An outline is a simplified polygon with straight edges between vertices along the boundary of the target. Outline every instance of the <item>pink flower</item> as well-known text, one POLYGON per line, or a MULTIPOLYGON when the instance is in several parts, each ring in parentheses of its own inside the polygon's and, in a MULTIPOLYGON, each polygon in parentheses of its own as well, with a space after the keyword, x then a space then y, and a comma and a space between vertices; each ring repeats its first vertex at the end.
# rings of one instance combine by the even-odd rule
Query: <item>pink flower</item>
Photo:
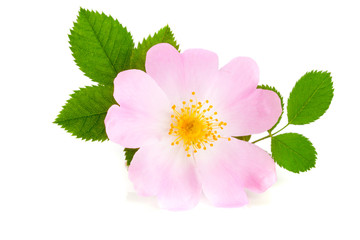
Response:
POLYGON ((189 209, 197 204, 201 196, 202 192, 213 205, 221 207, 238 207, 248 203, 244 188, 257 192, 262 192, 269 188, 276 180, 275 165, 273 159, 263 150, 253 144, 233 138, 231 136, 243 136, 263 132, 271 128, 276 122, 282 111, 279 97, 272 91, 257 89, 259 73, 257 64, 251 58, 237 57, 219 70, 218 65, 218 57, 214 52, 198 49, 193 49, 180 53, 169 44, 158 44, 148 51, 146 59, 146 73, 139 70, 130 70, 119 73, 114 82, 114 97, 119 105, 114 105, 109 109, 105 121, 106 131, 110 140, 128 148, 141 148, 135 155, 129 168, 129 177, 138 193, 145 196, 156 196, 160 207, 173 210, 189 209))

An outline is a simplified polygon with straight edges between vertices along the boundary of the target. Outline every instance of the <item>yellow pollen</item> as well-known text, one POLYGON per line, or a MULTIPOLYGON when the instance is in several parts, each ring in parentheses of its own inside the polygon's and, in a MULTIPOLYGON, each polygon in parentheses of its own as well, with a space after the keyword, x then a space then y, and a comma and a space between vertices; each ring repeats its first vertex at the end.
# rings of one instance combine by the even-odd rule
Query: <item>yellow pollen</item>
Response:
MULTIPOLYGON (((196 97, 188 101, 182 101, 182 105, 178 106, 174 105, 171 107, 173 111, 171 115, 171 122, 168 134, 174 137, 174 139, 171 145, 181 145, 185 150, 187 157, 191 157, 192 155, 200 150, 207 150, 207 146, 213 147, 215 142, 222 137, 217 131, 227 125, 225 122, 214 119, 218 113, 212 110, 213 106, 209 104, 209 100, 205 100, 205 102, 199 102, 196 97)), ((196 92, 192 92, 193 97, 196 92)), ((228 138, 229 142, 230 138, 228 138)))

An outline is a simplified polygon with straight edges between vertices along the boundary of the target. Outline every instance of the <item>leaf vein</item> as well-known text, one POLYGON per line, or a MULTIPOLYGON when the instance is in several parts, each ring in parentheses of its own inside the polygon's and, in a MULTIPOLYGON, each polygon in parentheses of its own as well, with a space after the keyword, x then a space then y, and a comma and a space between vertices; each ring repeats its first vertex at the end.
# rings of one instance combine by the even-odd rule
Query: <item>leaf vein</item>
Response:
POLYGON ((318 90, 320 89, 322 84, 324 83, 326 79, 324 78, 322 82, 318 85, 312 94, 303 105, 301 108, 295 115, 288 123, 291 124, 293 120, 297 119, 296 118, 304 109, 309 103, 318 90))
POLYGON ((287 148, 295 153, 299 156, 306 160, 307 161, 309 161, 309 159, 308 159, 298 152, 296 151, 288 145, 284 143, 284 142, 280 140, 275 137, 273 138, 272 139, 277 141, 283 145, 287 148))
MULTIPOLYGON (((101 48, 103 51, 108 60, 114 71, 114 72, 116 76, 117 72, 116 69, 108 55, 105 50, 104 47, 101 42, 95 31, 95 30, 92 24, 91 24, 89 19, 87 15, 85 17, 94 33, 95 37, 99 43, 101 47, 101 48)), ((95 20, 96 22, 96 17, 95 20)))
POLYGON ((86 115, 81 115, 83 116, 69 118, 63 119, 59 119, 55 122, 60 123, 61 123, 74 120, 78 120, 78 119, 91 117, 100 115, 105 114, 108 112, 106 111, 98 113, 97 113, 86 115))

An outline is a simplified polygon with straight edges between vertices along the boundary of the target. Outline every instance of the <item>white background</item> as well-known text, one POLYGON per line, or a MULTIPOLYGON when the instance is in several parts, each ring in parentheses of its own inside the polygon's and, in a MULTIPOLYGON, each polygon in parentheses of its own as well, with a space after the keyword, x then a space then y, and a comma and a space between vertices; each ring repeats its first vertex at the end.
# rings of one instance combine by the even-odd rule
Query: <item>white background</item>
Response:
MULTIPOLYGON (((118 1, 2 1, 0 8, 1 27, 0 48, 0 102, 1 106, 0 133, 2 141, 0 153, 0 239, 181 239, 327 239, 359 239, 360 198, 359 193, 359 120, 360 14, 356 1, 208 1, 118 1), (276 86, 286 99, 295 83, 305 72, 315 69, 331 71, 333 77, 335 94, 331 107, 321 119, 312 124, 287 128, 284 132, 292 131, 302 133, 312 141, 318 152, 317 168, 305 173, 295 175, 277 167, 278 182, 264 194, 249 193, 250 202, 246 207, 231 209, 214 208, 204 199, 193 210, 182 212, 171 212, 158 209, 155 198, 143 198, 136 195, 128 179, 121 147, 111 142, 100 143, 86 142, 76 139, 52 122, 73 90, 91 83, 73 62, 67 36, 80 6, 110 14, 131 30, 135 43, 169 23, 183 51, 189 48, 204 48, 218 53, 222 66, 235 56, 249 56, 256 60, 261 70, 260 83, 276 86)), ((269 151, 270 141, 266 140, 258 145, 269 151)), ((286 124, 285 119, 280 126, 286 124)))

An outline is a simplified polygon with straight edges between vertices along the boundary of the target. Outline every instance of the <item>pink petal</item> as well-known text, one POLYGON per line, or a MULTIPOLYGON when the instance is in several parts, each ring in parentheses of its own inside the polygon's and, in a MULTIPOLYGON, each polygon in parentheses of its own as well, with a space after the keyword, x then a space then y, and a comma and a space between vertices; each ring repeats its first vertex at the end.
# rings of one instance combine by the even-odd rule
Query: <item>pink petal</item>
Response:
POLYGON ((173 104, 183 100, 182 98, 186 92, 183 63, 180 53, 173 47, 169 44, 165 43, 161 43, 154 46, 148 50, 145 63, 146 71, 157 83, 160 87, 166 94, 173 104))
POLYGON ((244 57, 237 57, 231 61, 226 65, 220 69, 219 74, 218 80, 215 82, 211 98, 218 100, 218 107, 226 107, 231 104, 236 100, 242 97, 245 97, 249 94, 253 92, 256 88, 259 81, 259 70, 257 65, 255 61, 250 58, 244 57))
POLYGON ((155 142, 141 147, 134 157, 129 168, 129 177, 138 193, 147 196, 157 196, 160 207, 172 210, 182 210, 194 207, 199 201, 201 194, 201 186, 198 180, 197 173, 194 166, 193 159, 186 157, 186 154, 183 148, 176 146, 171 146, 171 141, 163 141, 159 142, 155 142))
POLYGON ((176 49, 170 45, 165 43, 154 45, 148 52, 146 59, 146 71, 158 84, 164 91, 172 102, 173 103, 178 103, 184 100, 188 100, 192 96, 191 93, 195 92, 197 97, 203 98, 213 84, 218 74, 218 58, 216 54, 207 50, 197 49, 188 50, 181 54, 176 49))
POLYGON ((186 87, 188 91, 184 97, 184 100, 191 98, 191 93, 194 91, 198 100, 203 100, 212 86, 216 80, 218 76, 218 56, 214 53, 210 51, 199 49, 192 49, 186 51, 181 54, 183 60, 185 75, 185 79, 186 87))
POLYGON ((245 98, 240 98, 235 102, 222 111, 221 116, 222 120, 229 124, 224 128, 224 134, 230 136, 242 136, 259 133, 263 132, 271 128, 276 123, 282 112, 281 103, 280 99, 277 94, 272 91, 259 89, 257 89, 251 94, 245 98))
POLYGON ((275 165, 273 159, 266 152, 255 145, 247 142, 234 139, 230 141, 221 139, 213 145, 215 146, 204 151, 199 151, 196 156, 197 165, 200 179, 205 196, 216 206, 223 207, 236 207, 244 205, 248 202, 244 187, 256 192, 263 192, 273 184, 276 180, 275 165))
POLYGON ((170 123, 170 112, 171 108, 168 100, 163 92, 147 74, 138 70, 130 70, 119 73, 114 82, 114 97, 121 107, 114 105, 109 109, 105 121, 106 131, 109 139, 125 147, 134 148, 141 146, 147 141, 153 139, 158 139, 167 134, 170 123))

